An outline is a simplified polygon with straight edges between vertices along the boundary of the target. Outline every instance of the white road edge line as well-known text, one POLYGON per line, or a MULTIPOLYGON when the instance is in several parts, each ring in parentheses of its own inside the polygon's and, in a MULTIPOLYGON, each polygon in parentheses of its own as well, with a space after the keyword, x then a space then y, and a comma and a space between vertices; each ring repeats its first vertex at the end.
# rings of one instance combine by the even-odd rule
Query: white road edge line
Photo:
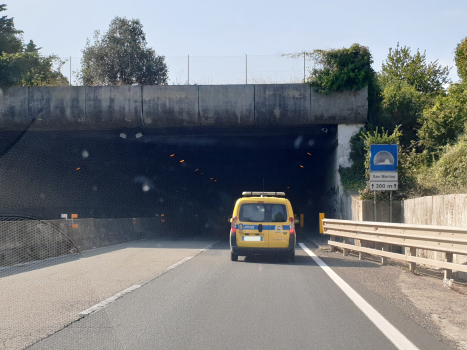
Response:
POLYGON ((114 302, 121 297, 141 287, 141 285, 134 285, 124 290, 105 300, 91 307, 86 310, 79 313, 79 315, 84 316, 97 311, 103 308, 109 304, 114 302))
POLYGON ((352 288, 328 266, 308 248, 303 243, 299 243, 300 247, 312 258, 337 285, 351 300, 375 325, 396 347, 397 349, 404 350, 418 350, 418 348, 388 321, 375 309, 352 288))

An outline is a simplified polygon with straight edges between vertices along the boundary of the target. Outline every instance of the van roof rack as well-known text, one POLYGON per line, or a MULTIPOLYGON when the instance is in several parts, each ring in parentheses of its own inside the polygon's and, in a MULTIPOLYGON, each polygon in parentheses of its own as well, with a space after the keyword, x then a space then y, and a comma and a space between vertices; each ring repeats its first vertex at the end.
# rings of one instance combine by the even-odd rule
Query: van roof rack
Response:
POLYGON ((260 197, 269 196, 284 196, 285 198, 285 192, 265 192, 263 191, 259 192, 255 192, 246 191, 242 192, 243 197, 244 196, 262 196, 260 197))

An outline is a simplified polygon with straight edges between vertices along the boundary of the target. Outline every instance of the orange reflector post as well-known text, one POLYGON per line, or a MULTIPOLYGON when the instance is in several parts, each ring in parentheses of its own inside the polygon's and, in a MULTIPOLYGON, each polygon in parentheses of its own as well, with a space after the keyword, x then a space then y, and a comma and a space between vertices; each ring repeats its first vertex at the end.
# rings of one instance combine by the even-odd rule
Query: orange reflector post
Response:
POLYGON ((72 227, 74 229, 78 228, 78 224, 73 224, 72 227))
POLYGON ((325 214, 323 213, 319 213, 319 228, 320 234, 323 234, 323 224, 322 220, 325 218, 325 214))
POLYGON ((300 227, 303 228, 304 226, 304 214, 300 214, 300 227))
POLYGON ((71 217, 72 215, 72 219, 78 219, 78 214, 72 214, 71 217))

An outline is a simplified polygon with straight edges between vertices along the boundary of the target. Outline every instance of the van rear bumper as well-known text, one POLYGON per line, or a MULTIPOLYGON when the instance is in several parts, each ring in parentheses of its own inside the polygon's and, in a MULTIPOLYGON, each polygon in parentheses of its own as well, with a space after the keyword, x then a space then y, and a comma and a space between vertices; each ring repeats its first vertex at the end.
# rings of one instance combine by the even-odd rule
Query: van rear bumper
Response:
POLYGON ((232 253, 241 256, 254 255, 258 254, 263 255, 272 255, 289 254, 295 251, 296 238, 295 235, 290 235, 289 243, 288 247, 282 248, 266 248, 244 247, 238 247, 236 240, 236 236, 231 234, 231 240, 230 244, 232 253))

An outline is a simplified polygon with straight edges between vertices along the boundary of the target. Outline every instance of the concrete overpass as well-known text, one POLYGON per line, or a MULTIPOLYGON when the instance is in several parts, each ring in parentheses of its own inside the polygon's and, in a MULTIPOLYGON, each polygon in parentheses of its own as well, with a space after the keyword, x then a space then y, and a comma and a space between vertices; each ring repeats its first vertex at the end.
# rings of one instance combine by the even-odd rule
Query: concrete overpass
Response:
POLYGON ((209 86, 117 86, 95 87, 16 87, 0 92, 0 130, 22 129, 34 120, 36 130, 116 129, 123 128, 209 127, 229 127, 233 126, 252 127, 293 126, 327 124, 360 124, 366 122, 367 108, 367 88, 357 92, 346 92, 324 95, 314 92, 309 84, 286 84, 282 85, 231 85, 209 86))
POLYGON ((339 166, 348 166, 349 139, 367 119, 367 91, 334 93, 327 96, 315 93, 307 83, 286 85, 168 86, 67 87, 11 88, 0 93, 0 207, 3 213, 25 214, 50 219, 59 218, 60 213, 77 213, 82 217, 130 217, 154 215, 161 212, 170 213, 179 219, 203 214, 208 218, 228 215, 234 200, 245 190, 261 189, 264 181, 266 190, 285 191, 299 213, 305 213, 307 218, 315 217, 319 211, 325 211, 329 217, 342 217, 344 209, 338 171, 339 166))

